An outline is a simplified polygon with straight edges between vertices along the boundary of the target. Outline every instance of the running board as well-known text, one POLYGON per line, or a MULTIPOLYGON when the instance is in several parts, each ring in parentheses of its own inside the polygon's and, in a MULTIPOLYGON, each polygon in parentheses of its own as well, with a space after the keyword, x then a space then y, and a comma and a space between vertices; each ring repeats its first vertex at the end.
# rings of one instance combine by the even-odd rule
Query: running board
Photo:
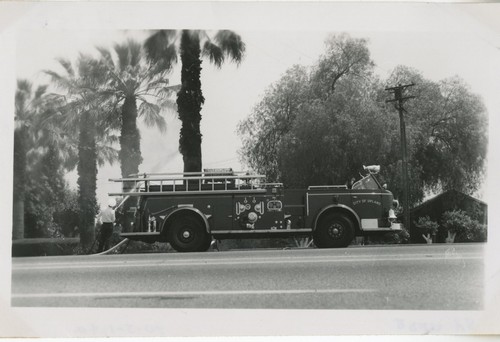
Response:
POLYGON ((160 232, 122 232, 120 235, 121 237, 136 241, 141 241, 149 243, 155 242, 160 240, 160 232))
POLYGON ((305 228, 303 229, 261 229, 233 230, 215 230, 211 232, 212 235, 225 234, 236 234, 234 235, 243 234, 252 234, 269 233, 273 234, 288 233, 312 233, 313 230, 310 228, 305 228))
POLYGON ((400 223, 392 223, 391 227, 384 227, 362 228, 362 231, 367 232, 395 232, 400 231, 403 229, 403 225, 400 223))

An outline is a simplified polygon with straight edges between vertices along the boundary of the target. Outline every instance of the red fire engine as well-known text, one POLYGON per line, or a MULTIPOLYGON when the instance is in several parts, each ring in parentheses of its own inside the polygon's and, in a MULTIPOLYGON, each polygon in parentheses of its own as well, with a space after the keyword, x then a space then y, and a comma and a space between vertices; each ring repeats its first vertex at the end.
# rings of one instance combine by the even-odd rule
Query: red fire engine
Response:
POLYGON ((317 247, 322 248, 347 247, 356 236, 401 230, 401 225, 394 222, 396 218, 394 211, 397 201, 393 200, 393 194, 380 184, 374 175, 381 169, 377 166, 363 167, 368 173, 350 187, 345 185, 310 186, 306 189, 287 189, 280 183, 265 183, 265 176, 246 172, 235 172, 230 169, 205 170, 199 173, 183 173, 143 174, 128 178, 113 179, 109 181, 121 182, 123 191, 109 194, 112 196, 124 196, 124 227, 128 227, 121 235, 132 240, 169 242, 174 249, 181 252, 207 251, 213 239, 258 238, 304 236, 312 236, 317 247))

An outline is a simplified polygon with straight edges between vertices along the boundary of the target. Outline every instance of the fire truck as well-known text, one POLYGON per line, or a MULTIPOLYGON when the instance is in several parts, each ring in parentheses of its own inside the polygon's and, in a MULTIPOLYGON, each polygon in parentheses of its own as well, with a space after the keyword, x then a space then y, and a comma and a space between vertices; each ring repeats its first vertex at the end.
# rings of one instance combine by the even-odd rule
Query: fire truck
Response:
POLYGON ((124 205, 123 216, 126 228, 120 235, 125 238, 147 242, 168 242, 178 252, 196 252, 208 250, 213 240, 255 238, 311 237, 318 248, 330 248, 347 247, 356 236, 398 231, 402 229, 401 224, 395 222, 396 218, 394 211, 398 205, 391 192, 381 185, 375 176, 381 170, 379 166, 364 167, 365 174, 351 186, 341 185, 310 186, 306 189, 286 189, 282 183, 266 183, 264 175, 247 172, 236 172, 231 169, 207 169, 198 173, 162 173, 134 175, 128 178, 110 179, 110 181, 122 183, 122 191, 108 194, 112 196, 122 196, 124 205))

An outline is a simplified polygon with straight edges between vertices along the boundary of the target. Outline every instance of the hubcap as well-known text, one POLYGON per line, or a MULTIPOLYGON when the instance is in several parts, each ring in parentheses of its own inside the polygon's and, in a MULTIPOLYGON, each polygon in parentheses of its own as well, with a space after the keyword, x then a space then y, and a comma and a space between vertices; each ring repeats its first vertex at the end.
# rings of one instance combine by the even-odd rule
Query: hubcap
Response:
POLYGON ((195 234, 190 226, 186 225, 179 231, 178 236, 179 240, 183 243, 188 243, 192 242, 195 237, 195 234))
POLYGON ((328 234, 333 238, 337 239, 342 237, 344 229, 342 225, 338 223, 333 223, 328 229, 328 234))

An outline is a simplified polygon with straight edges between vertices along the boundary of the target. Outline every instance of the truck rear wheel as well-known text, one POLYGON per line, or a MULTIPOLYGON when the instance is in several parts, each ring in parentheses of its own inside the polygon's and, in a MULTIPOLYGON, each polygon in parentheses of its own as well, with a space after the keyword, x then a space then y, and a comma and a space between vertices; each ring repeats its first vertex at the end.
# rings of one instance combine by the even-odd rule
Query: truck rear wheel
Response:
POLYGON ((188 215, 183 215, 175 219, 170 226, 168 236, 168 241, 175 250, 179 252, 188 252, 205 251, 209 248, 205 246, 208 239, 208 234, 205 228, 198 218, 188 215))
POLYGON ((344 215, 339 213, 330 213, 320 218, 320 219, 314 233, 314 242, 317 247, 322 248, 332 248, 347 247, 354 238, 354 225, 350 219, 344 215))

